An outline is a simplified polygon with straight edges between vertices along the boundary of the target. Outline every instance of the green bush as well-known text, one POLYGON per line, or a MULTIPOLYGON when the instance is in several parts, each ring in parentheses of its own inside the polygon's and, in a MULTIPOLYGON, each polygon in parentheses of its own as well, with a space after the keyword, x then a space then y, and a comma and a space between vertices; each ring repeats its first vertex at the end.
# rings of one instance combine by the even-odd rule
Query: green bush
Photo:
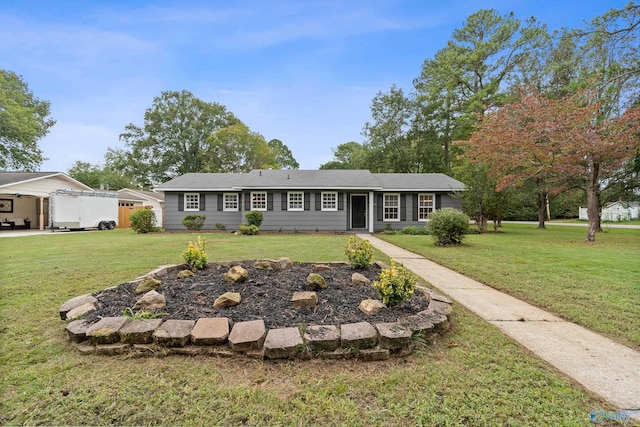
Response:
POLYGON ((187 250, 183 252, 182 256, 189 267, 193 270, 199 269, 200 271, 206 267, 208 261, 208 257, 206 253, 206 240, 200 236, 198 236, 196 242, 189 241, 187 250))
POLYGON ((429 216, 428 228, 429 232, 433 237, 436 246, 443 246, 451 244, 462 245, 462 241, 469 228, 469 217, 461 211, 453 208, 444 208, 444 209, 433 211, 429 216))
POLYGON ((259 227, 255 225, 251 225, 241 224, 238 230, 240 234, 245 235, 257 235, 259 232, 259 227))
POLYGON ((372 285, 377 291, 383 302, 389 306, 393 306, 410 299, 414 293, 415 285, 417 281, 417 277, 403 266, 399 265, 392 259, 390 268, 384 269, 380 274, 379 281, 374 281, 372 285))
POLYGON ((427 227, 425 226, 405 226, 407 227, 403 227, 400 231, 401 234, 416 235, 428 235, 429 231, 427 227))
POLYGON ((155 215, 153 211, 148 209, 143 209, 134 212, 130 216, 131 228, 135 231, 140 234, 155 231, 156 227, 156 219, 155 215))
POLYGON ((263 216, 262 212, 258 211, 250 211, 245 214, 245 217, 249 226, 254 225, 259 228, 261 225, 263 220, 263 216))
POLYGON ((345 247, 345 254, 348 259, 352 269, 364 269, 369 265, 373 257, 373 249, 368 240, 362 241, 364 240, 358 239, 355 235, 351 235, 348 242, 345 247))
POLYGON ((183 219, 182 223, 188 230, 193 231, 198 231, 203 228, 206 217, 205 215, 188 215, 183 219))
POLYGON ((218 223, 215 224, 216 229, 223 231, 226 230, 226 225, 223 223, 218 222, 218 223))

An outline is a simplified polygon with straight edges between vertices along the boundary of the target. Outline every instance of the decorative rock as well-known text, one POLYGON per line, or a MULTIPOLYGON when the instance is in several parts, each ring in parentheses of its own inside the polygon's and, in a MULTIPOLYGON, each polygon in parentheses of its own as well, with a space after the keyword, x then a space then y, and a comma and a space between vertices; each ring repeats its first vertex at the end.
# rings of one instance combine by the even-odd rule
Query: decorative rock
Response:
POLYGON ((162 323, 162 319, 151 319, 147 320, 136 320, 129 323, 122 328, 119 332, 121 342, 133 344, 144 344, 153 342, 153 333, 162 323))
POLYGON ((443 315, 447 316, 448 320, 452 312, 452 308, 450 303, 440 302, 442 301, 436 300, 431 300, 428 309, 432 309, 436 312, 443 315))
POLYGON ((61 320, 67 320, 67 313, 73 309, 79 307, 88 303, 94 304, 98 302, 98 300, 90 294, 84 294, 86 295, 81 295, 73 298, 63 303, 59 310, 59 313, 61 320))
POLYGON ((147 309, 149 310, 161 308, 166 306, 166 298, 153 289, 145 294, 134 304, 133 309, 147 309))
POLYGON ((95 353, 99 355, 104 355, 108 356, 122 354, 132 347, 128 344, 117 343, 115 344, 99 345, 95 347, 95 353))
POLYGON ((451 305, 452 301, 445 296, 431 290, 426 291, 430 294, 431 300, 433 300, 443 302, 451 305))
POLYGON ((379 347, 386 349, 399 349, 407 346, 411 344, 412 332, 410 329, 396 322, 391 323, 380 323, 375 325, 376 328, 379 334, 379 347))
POLYGON ((78 350, 81 354, 86 355, 94 354, 95 352, 96 347, 92 345, 82 344, 75 346, 76 350, 78 350))
POLYGON ((169 347, 180 347, 186 345, 189 341, 191 334, 191 332, 196 322, 192 320, 178 320, 170 319, 163 323, 153 334, 153 339, 155 344, 162 345, 169 347))
POLYGON ((319 290, 326 289, 327 285, 325 279, 320 275, 316 273, 310 273, 306 280, 308 288, 313 291, 317 291, 319 290))
POLYGON ((264 321, 261 319, 259 320, 239 322, 234 325, 228 338, 231 345, 232 350, 237 351, 242 351, 261 350, 266 334, 266 329, 264 321))
POLYGON ((76 320, 69 323, 65 329, 70 339, 75 342, 79 342, 83 341, 87 339, 86 333, 88 329, 91 325, 84 320, 76 320))
POLYGON ((178 278, 176 279, 184 279, 192 277, 194 275, 193 271, 186 269, 188 270, 183 270, 179 271, 176 277, 178 278))
POLYGON ((274 270, 284 270, 293 268, 293 263, 290 258, 284 257, 277 259, 268 259, 256 261, 254 264, 254 267, 259 269, 274 270))
POLYGON ((381 261, 375 261, 374 264, 375 265, 380 269, 382 270, 387 269, 390 267, 385 263, 381 261))
POLYGON ((352 276, 352 282, 354 285, 367 286, 371 285, 371 280, 369 279, 365 276, 360 273, 353 273, 352 276))
POLYGON ((95 311, 96 311, 96 306, 92 303, 87 303, 80 306, 74 308, 66 313, 66 320, 72 320, 80 318, 95 311))
POLYGON ((241 302, 241 297, 240 293, 232 292, 226 292, 220 296, 216 299, 213 305, 216 308, 226 308, 237 305, 241 302))
POLYGON ((340 345, 340 336, 337 327, 334 325, 317 325, 312 326, 308 326, 303 337, 305 342, 311 351, 317 352, 324 351, 335 351, 340 345))
POLYGON ((434 324, 434 332, 443 332, 447 330, 449 326, 448 318, 446 315, 439 312, 434 309, 431 305, 428 309, 418 313, 418 316, 420 316, 434 324))
POLYGON ((330 271, 331 269, 331 267, 329 265, 325 264, 313 264, 312 266, 312 270, 315 271, 330 271))
POLYGON ((104 317, 96 323, 89 327, 86 332, 86 336, 95 344, 110 344, 118 342, 119 338, 119 334, 118 333, 120 329, 130 322, 130 319, 123 317, 104 317))
POLYGON ((161 286, 161 281, 154 278, 155 277, 147 276, 136 286, 136 293, 141 294, 139 293, 144 293, 148 292, 152 290, 156 290, 161 286))
POLYGON ((378 313, 382 310, 386 308, 386 305, 378 300, 369 299, 361 301, 358 308, 365 314, 370 316, 378 313))
POLYGON ((225 317, 219 317, 217 318, 200 318, 196 323, 191 333, 191 342, 196 345, 217 345, 226 343, 229 336, 229 319, 225 317))
POLYGON ((167 265, 162 265, 153 270, 146 275, 153 278, 155 278, 160 277, 165 275, 172 271, 173 271, 177 270, 179 266, 175 264, 169 264, 167 265))
POLYGON ((320 353, 320 358, 330 360, 341 360, 349 358, 353 356, 353 353, 344 351, 343 349, 339 348, 333 351, 328 351, 320 353))
POLYGON ((239 266, 234 266, 222 276, 227 283, 234 283, 243 282, 248 278, 248 273, 243 267, 239 266))
POLYGON ((294 293, 291 299, 293 306, 297 309, 317 306, 318 298, 316 292, 308 291, 299 291, 294 293))
POLYGON ((278 359, 295 357, 302 352, 304 344, 298 328, 296 327, 288 327, 290 328, 270 329, 268 332, 264 344, 264 356, 270 359, 278 359))
POLYGON ((428 339, 435 331, 435 325, 428 318, 421 316, 417 315, 413 315, 400 319, 399 318, 399 323, 408 328, 413 332, 417 332, 423 339, 428 339))
POLYGON ((389 349, 381 348, 376 348, 374 349, 363 349, 359 350, 358 355, 362 360, 367 362, 374 361, 379 361, 388 360, 390 356, 390 352, 389 349))
POLYGON ((378 338, 378 334, 375 328, 367 322, 357 322, 359 323, 346 324, 341 326, 341 346, 344 348, 351 348, 356 350, 373 347, 377 344, 378 338))

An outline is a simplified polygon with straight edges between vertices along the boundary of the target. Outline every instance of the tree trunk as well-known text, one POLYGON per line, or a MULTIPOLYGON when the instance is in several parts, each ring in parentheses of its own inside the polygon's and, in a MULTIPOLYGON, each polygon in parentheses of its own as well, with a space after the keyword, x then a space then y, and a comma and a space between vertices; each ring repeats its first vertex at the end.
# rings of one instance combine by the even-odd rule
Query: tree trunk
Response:
POLYGON ((538 214, 538 228, 540 229, 544 229, 545 227, 546 205, 546 198, 545 193, 541 192, 539 192, 537 196, 538 214))
POLYGON ((599 165, 597 162, 593 162, 591 166, 590 174, 588 178, 587 187, 587 203, 588 225, 588 229, 586 237, 586 242, 591 243, 595 243, 595 235, 600 227, 600 214, 599 191, 599 184, 598 180, 599 172, 599 165))

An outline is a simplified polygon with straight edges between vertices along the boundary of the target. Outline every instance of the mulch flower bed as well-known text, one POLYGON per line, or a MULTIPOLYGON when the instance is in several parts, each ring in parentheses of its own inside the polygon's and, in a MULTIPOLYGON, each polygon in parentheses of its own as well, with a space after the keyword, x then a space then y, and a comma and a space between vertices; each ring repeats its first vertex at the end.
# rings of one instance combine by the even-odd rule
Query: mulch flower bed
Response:
MULTIPOLYGON (((166 297, 167 303, 165 307, 152 311, 164 319, 176 319, 195 320, 208 317, 228 317, 234 322, 263 319, 267 328, 287 327, 301 325, 337 325, 360 322, 392 322, 427 309, 430 299, 417 289, 411 300, 383 310, 374 316, 365 315, 358 308, 361 301, 367 299, 380 299, 374 287, 352 284, 351 277, 354 272, 361 273, 372 281, 378 280, 381 269, 374 264, 363 270, 354 270, 343 264, 332 264, 331 269, 326 271, 314 271, 312 263, 297 263, 289 270, 267 270, 255 268, 252 261, 242 261, 224 267, 219 264, 211 264, 188 279, 177 279, 177 271, 158 278, 162 283, 157 291, 166 297), (308 291, 306 280, 310 273, 318 273, 327 281, 327 289, 317 291, 318 303, 316 307, 295 309, 290 301, 294 291, 308 291), (240 292, 242 300, 239 305, 226 308, 213 308, 214 300, 225 292, 240 292), (248 279, 242 283, 229 284, 222 277, 232 265, 240 265, 248 271, 248 279)), ((98 300, 98 309, 87 317, 88 323, 94 323, 102 317, 122 316, 126 308, 132 308, 141 294, 135 294, 136 283, 125 283, 93 294, 98 300)))

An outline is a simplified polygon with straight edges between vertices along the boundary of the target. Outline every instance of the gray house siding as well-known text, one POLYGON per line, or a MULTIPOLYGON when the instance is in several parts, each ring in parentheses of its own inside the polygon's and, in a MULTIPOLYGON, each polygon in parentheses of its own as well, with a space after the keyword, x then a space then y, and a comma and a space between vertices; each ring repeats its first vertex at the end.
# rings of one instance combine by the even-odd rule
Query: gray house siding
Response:
POLYGON ((431 193, 435 194, 435 210, 449 207, 459 209, 461 209, 461 201, 453 197, 449 194, 435 192, 387 192, 400 195, 400 221, 390 220, 384 220, 384 207, 381 203, 384 192, 376 192, 374 196, 374 231, 381 231, 385 229, 399 230, 407 226, 426 226, 426 221, 418 219, 418 194, 427 193, 431 193))

